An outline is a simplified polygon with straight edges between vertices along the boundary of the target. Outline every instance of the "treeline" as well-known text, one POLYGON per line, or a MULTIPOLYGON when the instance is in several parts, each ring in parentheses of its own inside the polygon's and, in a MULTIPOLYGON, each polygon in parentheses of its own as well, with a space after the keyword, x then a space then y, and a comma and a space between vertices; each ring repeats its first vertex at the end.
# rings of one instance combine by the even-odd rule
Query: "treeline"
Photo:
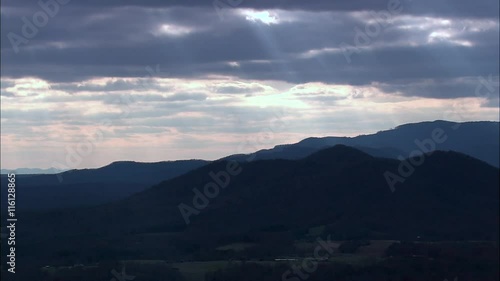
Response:
POLYGON ((236 280, 241 281, 273 281, 277 280, 290 281, 308 280, 309 281, 363 281, 367 280, 376 281, 432 281, 455 280, 453 279, 465 280, 497 281, 499 277, 498 272, 498 266, 492 263, 480 265, 466 262, 461 262, 453 263, 431 260, 408 258, 398 258, 394 259, 389 259, 381 263, 364 267, 358 267, 341 263, 319 263, 315 271, 309 273, 304 270, 297 274, 293 272, 292 267, 284 264, 275 266, 253 263, 236 264, 214 273, 207 273, 205 279, 207 281, 232 281, 236 280))
MULTIPOLYGON (((336 262, 317 262, 317 267, 313 266, 306 268, 307 264, 302 261, 292 264, 283 264, 273 265, 262 263, 250 262, 233 264, 227 268, 206 275, 205 281, 228 281, 232 280, 245 281, 259 280, 263 281, 272 280, 295 281, 305 280, 312 281, 348 281, 366 280, 379 281, 442 281, 446 279, 493 281, 499 280, 498 250, 498 242, 475 242, 424 243, 402 242, 391 245, 386 251, 386 257, 380 262, 362 266, 336 262)), ((343 245, 349 251, 359 246, 363 241, 352 241, 343 245)))
POLYGON ((60 267, 56 268, 33 266, 18 268, 16 274, 11 274, 2 270, 2 280, 23 281, 29 280, 38 281, 95 281, 126 280, 155 281, 161 280, 178 281, 186 281, 177 269, 173 268, 167 263, 152 264, 142 263, 129 263, 125 264, 118 262, 105 262, 90 266, 77 265, 69 267, 60 267))

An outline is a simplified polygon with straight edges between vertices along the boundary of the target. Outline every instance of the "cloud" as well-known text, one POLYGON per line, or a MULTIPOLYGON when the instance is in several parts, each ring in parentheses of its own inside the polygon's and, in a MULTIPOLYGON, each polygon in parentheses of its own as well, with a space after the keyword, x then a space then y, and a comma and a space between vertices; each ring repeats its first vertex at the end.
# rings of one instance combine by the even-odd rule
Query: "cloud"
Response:
POLYGON ((161 90, 170 90, 171 88, 161 86, 157 84, 153 85, 151 79, 143 79, 137 78, 135 79, 107 79, 104 81, 87 81, 80 83, 61 83, 52 85, 52 89, 64 91, 69 93, 90 92, 107 92, 128 91, 132 90, 137 91, 142 91, 154 89, 161 90))
POLYGON ((6 97, 14 97, 16 96, 15 93, 11 92, 7 90, 2 89, 0 92, 1 96, 6 97))
POLYGON ((497 96, 496 98, 489 99, 485 101, 482 105, 484 107, 499 108, 500 106, 500 100, 497 96))
POLYGON ((377 85, 380 89, 388 93, 397 93, 408 96, 413 96, 437 98, 443 98, 472 97, 484 97, 491 99, 498 96, 498 82, 499 76, 493 78, 491 82, 483 85, 483 81, 487 81, 489 77, 466 77, 455 79, 430 79, 397 84, 389 84, 377 85))
POLYGON ((261 84, 255 83, 231 82, 221 83, 216 85, 213 89, 214 93, 225 94, 244 94, 251 95, 257 93, 263 94, 269 91, 273 91, 273 88, 268 86, 267 87, 261 84))
POLYGON ((176 93, 166 98, 165 100, 170 101, 190 101, 188 100, 201 101, 206 100, 207 97, 208 96, 202 93, 176 93))
MULTIPOLYGON (((44 26, 38 27, 35 35, 18 44, 19 52, 15 52, 10 34, 23 35, 24 17, 32 23, 34 13, 42 11, 37 2, 22 0, 2 1, 1 49, 2 69, 2 143, 8 148, 21 154, 44 141, 48 144, 44 155, 55 155, 68 144, 74 145, 88 131, 95 130, 103 120, 110 120, 109 137, 102 143, 100 153, 87 162, 105 164, 120 153, 116 147, 129 147, 123 158, 138 159, 150 139, 152 147, 166 153, 152 153, 154 157, 222 156, 231 153, 227 147, 265 130, 278 115, 291 125, 277 134, 273 144, 295 141, 313 135, 335 135, 367 133, 396 126, 402 123, 433 119, 443 119, 442 112, 455 107, 466 120, 498 120, 498 83, 481 91, 489 90, 489 97, 477 97, 478 79, 491 77, 498 82, 499 56, 498 0, 467 1, 463 0, 423 1, 368 0, 362 1, 301 0, 233 1, 220 0, 217 11, 213 1, 199 0, 145 0, 69 1, 44 26), (387 20, 382 17, 392 4, 403 8, 387 20), (284 114, 276 114, 283 108, 284 114)), ((10 161, 17 161, 14 152, 9 152, 10 161)))
MULTIPOLYGON (((234 6, 238 8, 269 9, 298 10, 311 11, 340 11, 345 12, 375 10, 385 10, 390 3, 400 2, 408 5, 406 13, 432 16, 441 15, 464 17, 468 16, 473 17, 489 17, 493 18, 497 17, 498 5, 498 1, 490 0, 482 0, 474 3, 464 0, 455 1, 451 0, 447 0, 436 2, 431 0, 413 1, 381 0, 372 0, 358 1, 340 0, 336 1, 324 0, 317 0, 313 2, 308 2, 297 0, 289 0, 285 1, 279 0, 257 1, 239 0, 241 1, 227 1, 221 0, 222 8, 231 10, 234 6)), ((140 2, 133 0, 110 0, 106 1, 92 0, 85 1, 73 2, 67 5, 72 5, 79 8, 83 7, 95 9, 102 9, 125 6, 134 7, 144 7, 157 9, 164 8, 180 7, 191 8, 210 8, 214 14, 214 1, 198 0, 185 1, 181 0, 166 1, 156 0, 145 0, 140 2)), ((8 7, 17 8, 34 6, 34 3, 28 0, 5 0, 4 5, 8 7)))
MULTIPOLYGON (((358 49, 352 55, 352 64, 347 63, 341 43, 354 44, 358 28, 362 30, 369 23, 368 12, 355 12, 347 13, 294 10, 280 10, 272 11, 281 19, 288 19, 279 24, 260 26, 247 21, 244 15, 233 13, 223 21, 209 15, 208 9, 168 8, 148 9, 141 7, 109 7, 94 14, 89 10, 87 14, 68 6, 67 14, 62 12, 35 38, 18 55, 13 54, 8 40, 2 40, 3 77, 18 78, 32 76, 55 82, 77 82, 100 77, 122 77, 106 85, 82 85, 67 91, 86 90, 111 91, 140 86, 123 79, 148 76, 145 66, 161 65, 162 72, 154 75, 166 78, 197 78, 215 75, 233 76, 245 79, 278 80, 294 83, 312 82, 366 84, 374 82, 387 83, 393 80, 410 79, 455 78, 495 74, 498 68, 498 22, 488 19, 431 18, 413 15, 401 15, 367 46, 358 49), (180 36, 168 37, 154 36, 155 30, 166 22, 180 31, 185 27, 193 31, 180 36), (52 47, 53 42, 60 42, 62 47, 52 47)), ((18 18, 9 16, 2 28, 21 26, 18 18)))

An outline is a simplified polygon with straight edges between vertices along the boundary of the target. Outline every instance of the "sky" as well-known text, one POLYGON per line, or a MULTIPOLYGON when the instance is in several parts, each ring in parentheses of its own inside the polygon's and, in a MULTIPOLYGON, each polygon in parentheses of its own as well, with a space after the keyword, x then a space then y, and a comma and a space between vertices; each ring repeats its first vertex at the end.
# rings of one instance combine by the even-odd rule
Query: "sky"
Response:
POLYGON ((250 152, 284 143, 293 143, 312 136, 354 136, 393 128, 401 124, 433 120, 468 121, 499 120, 499 2, 495 0, 358 0, 172 0, 81 0, 3 0, 1 10, 1 167, 10 169, 22 167, 71 169, 103 166, 118 159, 148 162, 182 159, 217 159, 230 154, 250 152))

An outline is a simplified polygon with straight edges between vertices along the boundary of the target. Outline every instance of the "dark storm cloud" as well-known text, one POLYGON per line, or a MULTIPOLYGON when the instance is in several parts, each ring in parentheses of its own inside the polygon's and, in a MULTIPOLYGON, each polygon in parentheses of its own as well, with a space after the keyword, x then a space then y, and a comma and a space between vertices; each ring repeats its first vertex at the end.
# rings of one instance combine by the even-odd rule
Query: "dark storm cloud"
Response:
MULTIPOLYGON (((360 11, 381 10, 385 9, 390 1, 386 0, 338 0, 334 1, 330 0, 311 0, 309 1, 297 0, 221 0, 218 2, 211 0, 171 0, 167 1, 161 0, 108 0, 104 1, 100 0, 64 0, 67 4, 83 8, 90 8, 97 9, 128 6, 137 7, 162 8, 169 7, 198 7, 213 8, 215 2, 217 6, 227 9, 236 8, 274 9, 313 11, 360 11)), ((406 13, 422 15, 454 16, 461 17, 487 17, 494 18, 498 16, 498 1, 492 0, 471 1, 463 0, 443 0, 439 1, 427 0, 421 0, 419 1, 403 1, 409 3, 406 13)), ((3 5, 10 7, 19 7, 34 6, 37 1, 29 0, 4 0, 3 5)))
POLYGON ((490 100, 498 99, 498 76, 494 77, 472 77, 457 79, 442 80, 434 79, 419 81, 408 81, 408 83, 380 85, 379 88, 388 93, 401 93, 408 96, 414 96, 438 98, 463 97, 478 97, 490 100))
MULTIPOLYGON (((294 83, 318 82, 357 85, 383 84, 387 91, 412 96, 451 98, 473 95, 460 84, 449 84, 456 79, 466 77, 485 76, 498 73, 498 22, 494 20, 498 15, 498 2, 489 0, 475 1, 401 1, 402 9, 401 16, 412 16, 404 19, 397 18, 366 47, 353 54, 351 63, 346 62, 345 53, 338 49, 343 42, 353 46, 357 28, 364 29, 367 20, 363 14, 343 12, 377 11, 387 10, 389 0, 360 1, 244 0, 237 8, 253 8, 260 9, 279 8, 293 14, 295 18, 271 25, 248 21, 234 9, 227 6, 223 22, 218 16, 211 1, 199 0, 165 1, 72 1, 59 7, 58 13, 26 44, 20 45, 20 52, 16 54, 7 35, 11 32, 21 34, 23 15, 29 18, 40 9, 36 1, 3 1, 2 22, 2 76, 16 78, 32 76, 53 82, 77 82, 96 77, 145 77, 151 75, 145 70, 146 66, 161 65, 161 72, 154 77, 179 78, 196 78, 216 74, 256 80, 276 80, 294 83), (451 31, 453 39, 428 42, 434 30, 451 31), (435 18, 437 23, 444 17, 452 20, 451 27, 444 27, 431 21, 435 18), (443 82, 424 86, 419 80, 436 79, 443 82), (174 33, 161 34, 161 25, 170 25, 174 33), (493 22, 493 27, 473 26, 478 22, 493 22), (428 15, 427 23, 415 16, 428 15), (401 28, 406 24, 417 26, 410 29, 401 28), (404 88, 399 85, 415 85, 415 88, 404 88), (470 42, 468 46, 451 41, 470 42)), ((138 83, 120 79, 102 86, 95 85, 55 84, 53 88, 71 93, 86 91, 115 92, 129 89, 140 90, 138 83)), ((227 86, 216 91, 220 93, 248 93, 252 90, 227 86)))

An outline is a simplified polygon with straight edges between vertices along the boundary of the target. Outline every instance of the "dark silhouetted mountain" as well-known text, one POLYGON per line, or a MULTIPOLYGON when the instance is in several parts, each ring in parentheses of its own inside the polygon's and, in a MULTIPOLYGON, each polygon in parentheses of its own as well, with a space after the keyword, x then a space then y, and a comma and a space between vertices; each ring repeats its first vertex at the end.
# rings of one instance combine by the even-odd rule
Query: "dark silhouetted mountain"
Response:
POLYGON ((450 150, 467 154, 493 165, 499 168, 499 151, 500 143, 499 122, 471 122, 459 123, 444 121, 436 121, 402 125, 390 130, 383 131, 373 134, 354 137, 335 137, 307 138, 295 144, 277 146, 272 149, 262 150, 249 155, 235 155, 224 158, 241 161, 271 159, 297 159, 305 157, 318 150, 340 144, 351 146, 359 149, 373 156, 397 159, 399 155, 407 159, 413 151, 422 152, 415 142, 432 138, 434 130, 441 129, 446 139, 443 143, 435 143, 435 149, 445 151, 450 150))
MULTIPOLYGON (((424 156, 423 164, 418 167, 391 191, 384 176, 387 171, 398 174, 398 167, 404 163, 397 160, 373 157, 356 149, 340 145, 314 153, 307 158, 296 160, 264 160, 241 163, 241 174, 229 178, 229 184, 220 190, 218 195, 207 199, 210 203, 196 215, 189 217, 190 224, 186 224, 179 210, 179 204, 183 203, 193 207, 194 188, 202 192, 205 185, 214 181, 210 173, 219 174, 227 169, 228 161, 217 161, 155 186, 118 202, 104 206, 68 212, 57 212, 24 219, 27 233, 36 233, 38 241, 51 245, 52 236, 61 237, 61 241, 82 236, 92 245, 91 239, 105 239, 118 248, 124 247, 145 257, 160 252, 165 256, 183 254, 194 251, 208 251, 223 241, 236 241, 257 233, 263 237, 277 231, 285 238, 284 232, 297 237, 311 227, 322 226, 337 239, 414 239, 418 236, 425 240, 498 239, 499 169, 484 162, 460 153, 436 151, 424 156), (152 245, 149 239, 139 239, 137 235, 156 234, 166 235, 152 245), (195 244, 187 247, 180 240, 195 244), (128 241, 121 244, 115 241, 128 241)), ((48 247, 42 251, 51 251, 48 247)))
MULTIPOLYGON (((102 168, 92 169, 72 170, 53 175, 17 175, 17 194, 21 199, 17 207, 21 209, 40 209, 72 207, 101 204, 124 198, 162 181, 170 179, 207 164, 209 162, 201 160, 184 160, 182 161, 175 161, 151 163, 141 163, 128 161, 120 162, 115 162, 102 168)), ((6 187, 7 176, 2 175, 2 186, 6 187)), ((2 195, 6 194, 6 188, 2 188, 2 195)))
MULTIPOLYGON (((284 159, 300 159, 308 156, 322 149, 339 144, 348 145, 376 157, 386 158, 409 157, 414 152, 423 152, 416 143, 432 139, 434 129, 441 129, 446 139, 443 143, 434 143, 434 148, 438 150, 453 150, 473 156, 497 167, 499 166, 499 122, 476 122, 456 123, 444 121, 436 121, 403 125, 391 130, 351 138, 341 137, 307 138, 298 143, 289 145, 279 145, 272 149, 263 150, 247 155, 233 155, 222 159, 243 162, 259 160, 284 159)), ((96 169, 72 170, 56 175, 18 175, 25 201, 20 207, 33 209, 46 208, 72 207, 83 205, 105 203, 129 196, 163 180, 170 179, 206 164, 209 162, 198 160, 151 163, 116 162, 102 168, 96 169)))

